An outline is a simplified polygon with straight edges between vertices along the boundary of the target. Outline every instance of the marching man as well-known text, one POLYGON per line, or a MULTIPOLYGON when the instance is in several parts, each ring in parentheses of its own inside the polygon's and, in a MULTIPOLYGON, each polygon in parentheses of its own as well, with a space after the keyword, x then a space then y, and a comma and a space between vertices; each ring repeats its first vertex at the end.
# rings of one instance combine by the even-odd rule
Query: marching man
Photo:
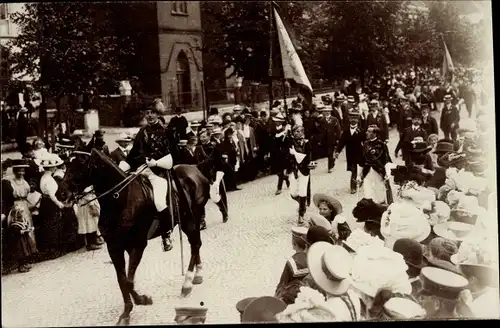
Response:
POLYGON ((173 226, 171 228, 166 221, 170 216, 167 210, 167 205, 166 201, 168 189, 168 184, 166 179, 159 176, 163 170, 170 170, 173 166, 173 159, 170 153, 167 130, 161 123, 159 119, 160 111, 160 107, 152 105, 145 110, 145 117, 147 125, 141 128, 136 137, 133 146, 128 155, 126 161, 120 162, 119 166, 123 171, 135 170, 145 163, 147 167, 139 173, 149 179, 153 189, 153 196, 154 204, 159 214, 160 222, 163 231, 162 235, 164 251, 168 251, 172 249, 172 242, 170 236, 173 226))
POLYGON ((291 143, 291 147, 289 148, 291 173, 289 175, 291 197, 299 203, 298 218, 298 225, 304 224, 304 214, 305 214, 308 201, 308 195, 310 198, 310 176, 312 151, 310 143, 304 138, 304 128, 301 126, 293 126, 292 131, 293 139, 291 143))

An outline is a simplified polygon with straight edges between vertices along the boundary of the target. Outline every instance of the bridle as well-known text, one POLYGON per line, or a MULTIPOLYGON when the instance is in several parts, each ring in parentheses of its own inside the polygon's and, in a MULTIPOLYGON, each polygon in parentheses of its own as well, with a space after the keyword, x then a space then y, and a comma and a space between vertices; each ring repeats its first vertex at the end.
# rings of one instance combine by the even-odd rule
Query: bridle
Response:
MULTIPOLYGON (((121 191, 127 187, 143 170, 147 168, 146 163, 137 169, 137 171, 132 174, 127 176, 127 177, 103 193, 99 194, 94 198, 79 206, 85 206, 92 202, 110 194, 113 192, 113 198, 118 199, 121 191), (115 193, 114 191, 119 188, 115 193)), ((93 164, 91 160, 91 154, 87 152, 78 151, 74 151, 73 154, 79 154, 89 156, 88 170, 90 176, 91 175, 93 164)), ((95 192, 92 190, 87 192, 83 191, 75 196, 75 201, 78 201, 89 194, 95 192)), ((79 186, 77 184, 77 189, 79 186)))

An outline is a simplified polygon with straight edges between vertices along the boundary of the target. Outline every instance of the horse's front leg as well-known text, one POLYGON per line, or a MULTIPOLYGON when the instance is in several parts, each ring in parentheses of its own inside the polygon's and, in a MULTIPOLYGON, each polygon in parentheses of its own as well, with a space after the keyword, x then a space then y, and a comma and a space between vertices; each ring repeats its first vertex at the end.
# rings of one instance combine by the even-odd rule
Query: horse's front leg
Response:
POLYGON ((130 286, 130 293, 136 305, 152 305, 153 303, 152 298, 147 295, 139 295, 135 289, 135 274, 138 267, 142 258, 145 247, 138 248, 133 248, 129 253, 129 263, 127 279, 130 286))
MULTIPOLYGON (((184 283, 182 287, 181 294, 184 297, 190 294, 192 290, 194 284, 200 284, 203 280, 201 273, 201 269, 198 274, 198 270, 195 271, 195 266, 197 270, 199 265, 200 263, 199 256, 199 250, 201 246, 201 242, 200 231, 194 224, 190 224, 190 227, 187 229, 183 229, 186 234, 187 235, 191 250, 190 260, 184 283)), ((199 213, 193 213, 196 215, 199 213)))
POLYGON ((130 324, 130 314, 133 308, 133 304, 130 295, 130 287, 127 278, 125 270, 125 258, 124 254, 125 250, 121 248, 114 249, 109 246, 110 245, 108 242, 108 252, 116 271, 118 283, 121 291, 124 302, 124 311, 120 316, 117 325, 121 326, 125 326, 130 324))

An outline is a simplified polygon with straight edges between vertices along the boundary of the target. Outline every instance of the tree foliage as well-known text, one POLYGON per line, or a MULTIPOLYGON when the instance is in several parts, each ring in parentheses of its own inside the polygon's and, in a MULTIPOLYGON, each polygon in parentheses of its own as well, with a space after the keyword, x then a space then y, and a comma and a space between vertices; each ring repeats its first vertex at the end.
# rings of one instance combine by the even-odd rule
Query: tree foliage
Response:
POLYGON ((43 95, 55 98, 60 98, 66 95, 79 95, 83 93, 96 93, 110 88, 116 85, 119 80, 126 78, 126 71, 123 64, 123 58, 133 55, 132 41, 124 37, 118 37, 115 32, 116 28, 115 23, 120 11, 109 3, 63 2, 59 3, 26 3, 24 12, 13 14, 12 19, 20 28, 20 35, 10 43, 13 52, 11 60, 13 67, 13 73, 21 76, 25 75, 35 77, 34 85, 43 95))

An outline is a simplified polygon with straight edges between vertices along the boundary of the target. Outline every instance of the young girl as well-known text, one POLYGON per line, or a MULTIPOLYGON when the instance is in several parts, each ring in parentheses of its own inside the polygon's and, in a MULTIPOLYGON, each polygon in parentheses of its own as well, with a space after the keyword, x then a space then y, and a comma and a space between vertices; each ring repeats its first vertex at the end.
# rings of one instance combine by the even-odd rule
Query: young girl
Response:
POLYGON ((313 201, 315 205, 319 210, 319 214, 327 219, 332 225, 332 230, 337 243, 338 242, 345 241, 349 236, 351 234, 351 230, 349 226, 346 222, 344 217, 341 215, 342 211, 342 207, 340 203, 336 198, 328 196, 324 194, 315 194, 313 197, 313 201))
POLYGON ((86 193, 84 197, 78 201, 75 212, 78 220, 78 234, 83 235, 86 239, 86 247, 88 251, 100 249, 102 243, 98 235, 98 224, 100 213, 100 205, 96 199, 96 195, 92 192, 91 187, 89 187, 83 191, 86 193))

